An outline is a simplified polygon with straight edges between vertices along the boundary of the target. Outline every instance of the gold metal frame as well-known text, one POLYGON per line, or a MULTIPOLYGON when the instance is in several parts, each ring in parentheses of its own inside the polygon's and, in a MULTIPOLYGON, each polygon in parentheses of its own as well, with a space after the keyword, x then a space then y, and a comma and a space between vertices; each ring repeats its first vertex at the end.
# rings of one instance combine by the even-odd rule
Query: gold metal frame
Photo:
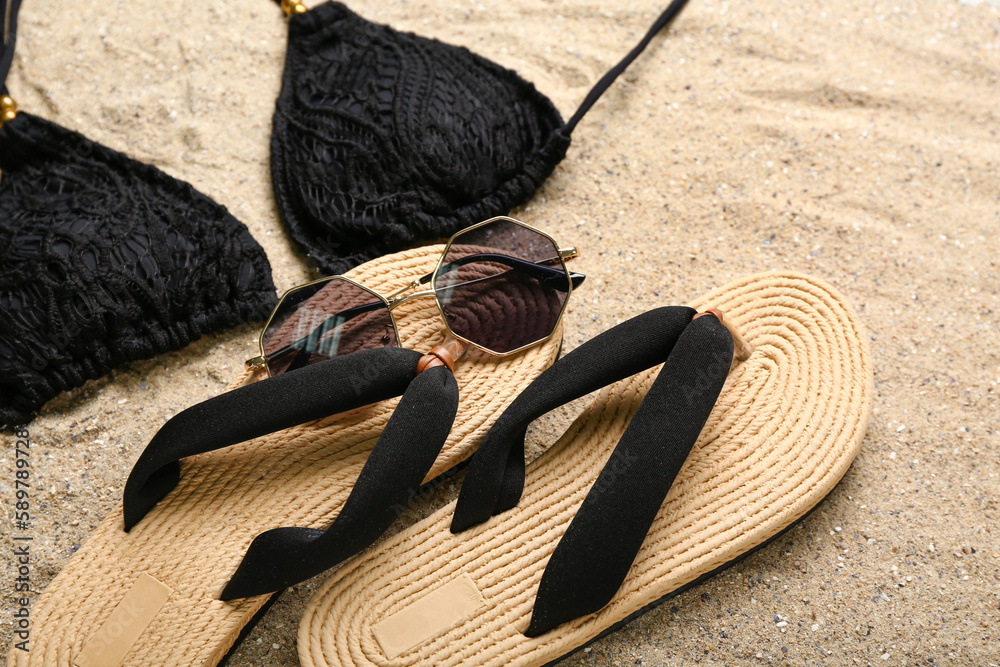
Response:
POLYGON ((432 272, 431 289, 406 294, 409 290, 418 289, 422 285, 418 280, 385 296, 344 275, 329 276, 292 287, 284 292, 267 320, 258 337, 258 356, 246 361, 246 367, 253 369, 264 368, 270 377, 270 370, 266 363, 263 340, 265 333, 287 297, 292 293, 311 286, 336 280, 342 280, 362 289, 381 300, 387 307, 396 337, 397 343, 400 339, 398 328, 393 311, 397 306, 416 298, 432 296, 447 330, 456 339, 475 348, 497 357, 507 357, 540 344, 550 339, 559 327, 573 291, 573 284, 571 274, 566 266, 567 262, 579 256, 576 247, 560 248, 554 237, 547 233, 523 222, 507 216, 496 216, 456 232, 448 240, 432 272), (552 330, 546 337, 517 349, 502 353, 491 350, 457 334, 452 328, 437 296, 437 290, 434 284, 450 248, 456 239, 473 230, 498 221, 503 221, 512 223, 537 233, 549 240, 557 251, 557 256, 568 281, 567 295, 552 330))

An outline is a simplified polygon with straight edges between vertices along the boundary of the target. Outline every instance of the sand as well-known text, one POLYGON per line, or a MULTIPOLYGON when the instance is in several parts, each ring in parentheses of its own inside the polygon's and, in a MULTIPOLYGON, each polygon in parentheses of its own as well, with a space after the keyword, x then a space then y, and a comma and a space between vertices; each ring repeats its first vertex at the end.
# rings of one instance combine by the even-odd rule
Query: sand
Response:
MULTIPOLYGON (((875 411, 861 453, 840 486, 809 518, 766 549, 569 658, 564 665, 799 664, 846 665, 1000 665, 1000 297, 997 292, 1000 249, 1000 6, 951 0, 844 3, 694 0, 669 35, 660 37, 580 124, 567 157, 530 204, 513 213, 583 251, 574 268, 590 276, 566 315, 567 349, 652 306, 680 303, 740 275, 775 267, 820 275, 845 293, 870 331, 875 367, 875 411)), ((286 21, 270 1, 26 0, 22 11, 21 38, 9 85, 21 106, 190 182, 232 210, 266 249, 281 290, 312 275, 307 263, 292 245, 277 216, 267 171, 270 121, 283 61, 286 21)), ((30 425, 35 489, 33 580, 43 588, 118 501, 129 469, 158 426, 178 410, 220 392, 254 349, 255 325, 199 340, 184 350, 128 365, 49 404, 30 425)), ((351 7, 369 19, 467 46, 531 79, 567 117, 602 73, 639 39, 665 3, 646 0, 633 2, 369 0, 351 7)), ((282 597, 233 656, 229 665, 296 665, 296 620, 321 578, 293 588, 282 597)), ((10 640, 14 565, 2 559, 0 638, 10 640)), ((576 405, 541 420, 534 432, 533 454, 568 424, 576 405)), ((12 509, 13 439, 3 435, 1 497, 7 517, 12 509)), ((402 516, 400 528, 456 494, 454 481, 402 516)), ((9 520, 0 526, 5 553, 12 543, 9 520)))

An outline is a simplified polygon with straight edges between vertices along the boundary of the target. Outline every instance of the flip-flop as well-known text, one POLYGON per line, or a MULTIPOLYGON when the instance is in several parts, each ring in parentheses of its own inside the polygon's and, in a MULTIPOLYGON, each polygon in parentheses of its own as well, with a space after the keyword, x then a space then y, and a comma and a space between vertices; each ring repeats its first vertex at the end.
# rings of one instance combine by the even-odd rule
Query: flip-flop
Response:
POLYGON ((305 667, 472 666, 539 666, 555 662, 681 589, 721 569, 769 541, 812 509, 841 479, 859 450, 869 417, 873 378, 865 332, 844 298, 825 282, 796 273, 776 272, 747 277, 696 300, 692 307, 719 309, 752 346, 752 355, 729 370, 733 342, 714 316, 692 319, 691 308, 659 309, 625 322, 572 351, 543 374, 499 419, 472 459, 458 500, 345 564, 326 581, 308 605, 299 629, 299 657, 305 667), (566 433, 524 471, 522 451, 525 426, 540 413, 618 378, 625 378, 602 390, 566 433))
MULTIPOLYGON (((390 399, 183 460, 178 484, 125 533, 121 505, 104 521, 33 604, 30 652, 10 650, 8 665, 111 667, 119 665, 216 665, 271 596, 265 594, 222 602, 220 596, 254 538, 270 529, 286 526, 325 528, 341 509, 372 448, 400 400, 390 399)), ((466 459, 507 404, 557 358, 562 336, 561 328, 544 343, 503 359, 472 350, 454 367, 461 403, 451 431, 424 481, 432 479, 466 459)), ((361 265, 346 275, 383 294, 408 285, 433 270, 444 246, 437 245, 393 254, 361 265)), ((424 353, 445 342, 447 333, 433 298, 407 301, 395 309, 401 346, 424 353)), ((256 379, 249 371, 229 385, 232 391, 256 379)), ((275 378, 267 382, 309 372, 304 368, 275 378)))

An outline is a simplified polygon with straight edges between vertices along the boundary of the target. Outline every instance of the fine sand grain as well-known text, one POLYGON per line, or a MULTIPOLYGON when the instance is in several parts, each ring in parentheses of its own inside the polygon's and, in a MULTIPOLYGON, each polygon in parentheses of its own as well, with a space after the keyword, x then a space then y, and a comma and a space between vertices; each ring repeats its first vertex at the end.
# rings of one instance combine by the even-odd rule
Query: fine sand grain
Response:
MULTIPOLYGON (((815 513, 771 546, 567 659, 565 665, 809 664, 834 665, 1000 665, 1000 295, 1000 136, 1000 8, 988 2, 931 0, 884 3, 693 0, 667 36, 660 36, 580 124, 566 159, 529 205, 512 212, 584 253, 573 268, 590 276, 565 318, 567 350, 629 316, 658 305, 681 303, 743 274, 775 268, 811 272, 844 291, 870 333, 875 371, 875 410, 861 453, 840 485, 815 513)), ((270 0, 178 1, 24 0, 18 54, 8 83, 20 106, 188 181, 232 210, 266 249, 281 290, 310 277, 310 268, 283 230, 271 194, 268 166, 270 120, 282 70, 286 23, 270 0)), ((255 325, 200 340, 182 351, 131 364, 53 401, 31 425, 34 506, 32 582, 40 591, 119 500, 131 465, 159 426, 177 411, 220 392, 254 350, 255 325)), ((520 72, 569 116, 595 80, 639 39, 665 2, 371 0, 350 6, 366 18, 462 45, 520 72)), ((229 665, 296 665, 296 622, 320 577, 286 592, 233 656, 229 665)), ((1 435, 0 500, 3 504, 0 546, 12 549, 13 438, 1 435)), ((0 639, 12 638, 14 561, 0 558, 0 639)), ((531 431, 533 456, 560 433, 580 406, 570 406, 541 419, 531 431)), ((455 496, 458 477, 439 487, 400 518, 397 530, 455 496)))

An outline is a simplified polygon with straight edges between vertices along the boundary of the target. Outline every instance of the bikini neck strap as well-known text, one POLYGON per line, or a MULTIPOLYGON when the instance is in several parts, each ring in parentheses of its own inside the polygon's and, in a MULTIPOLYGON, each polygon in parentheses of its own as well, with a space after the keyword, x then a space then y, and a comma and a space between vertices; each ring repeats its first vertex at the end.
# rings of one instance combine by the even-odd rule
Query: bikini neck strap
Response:
MULTIPOLYGON (((621 61, 607 72, 590 91, 575 113, 560 131, 566 135, 570 135, 583 117, 614 82, 645 49, 656 35, 670 24, 686 5, 689 0, 674 0, 657 19, 643 38, 621 61)), ((301 0, 274 0, 285 12, 287 16, 303 13, 307 10, 301 0)))
POLYGON ((657 19, 643 38, 621 61, 607 72, 590 91, 575 113, 566 124, 564 131, 567 135, 572 133, 578 123, 603 94, 628 67, 645 49, 656 35, 662 30, 667 27, 686 5, 688 0, 674 0, 657 19))
POLYGON ((0 95, 8 95, 6 84, 6 79, 12 63, 16 38, 17 16, 21 0, 0 0, 0 22, 2 22, 2 31, 0 31, 0 95))

